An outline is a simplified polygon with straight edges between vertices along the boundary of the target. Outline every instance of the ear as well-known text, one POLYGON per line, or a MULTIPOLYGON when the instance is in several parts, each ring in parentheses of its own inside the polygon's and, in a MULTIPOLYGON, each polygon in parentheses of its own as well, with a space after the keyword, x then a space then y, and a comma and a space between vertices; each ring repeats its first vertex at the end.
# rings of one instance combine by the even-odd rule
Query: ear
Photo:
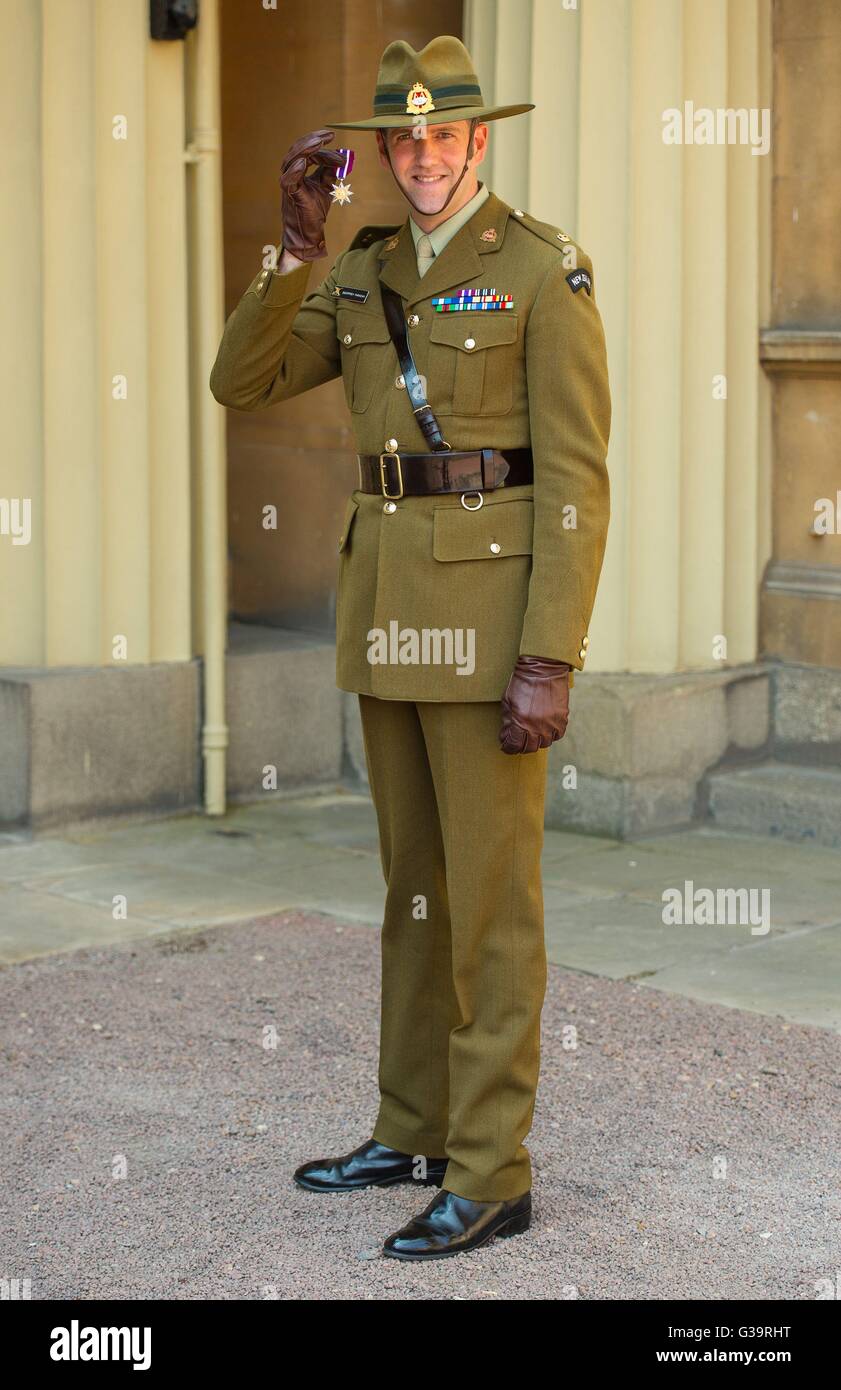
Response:
POLYGON ((488 125, 485 123, 478 123, 474 132, 474 149, 476 158, 475 161, 477 165, 482 163, 485 157, 487 151, 488 131, 488 125))
POLYGON ((387 130, 377 128, 376 132, 377 152, 379 161, 382 167, 387 169, 390 167, 387 152, 387 130))

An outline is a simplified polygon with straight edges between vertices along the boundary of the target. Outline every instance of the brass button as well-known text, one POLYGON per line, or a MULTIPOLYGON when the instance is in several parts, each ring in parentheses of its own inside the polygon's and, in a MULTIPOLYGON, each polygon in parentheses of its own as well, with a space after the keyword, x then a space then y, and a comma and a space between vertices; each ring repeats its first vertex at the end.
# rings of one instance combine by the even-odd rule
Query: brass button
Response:
POLYGON ((474 338, 469 337, 465 340, 464 345, 466 349, 471 350, 475 347, 476 343, 474 338))
POLYGON ((586 654, 586 650, 583 646, 579 651, 579 657, 582 661, 586 658, 587 652, 586 654))
POLYGON ((352 334, 348 333, 344 335, 342 340, 345 345, 350 345, 352 342, 352 334))
POLYGON ((385 452, 395 452, 398 447, 398 441, 394 438, 390 438, 385 441, 385 452))
POLYGON ((405 389, 405 380, 402 374, 396 378, 395 384, 397 388, 405 389))
POLYGON ((589 636, 583 636, 581 646, 586 650, 589 645, 589 636))
POLYGON ((410 327, 414 327, 418 325, 420 321, 418 314, 411 314, 408 319, 408 323, 410 327))
POLYGON ((492 542, 490 545, 490 549, 492 553, 496 554, 500 553, 501 547, 498 542, 492 542))
POLYGON ((395 502, 386 502, 383 508, 383 511, 388 514, 394 513, 397 510, 395 502))
POLYGON ((515 215, 519 217, 525 216, 523 210, 518 208, 513 209, 515 215))

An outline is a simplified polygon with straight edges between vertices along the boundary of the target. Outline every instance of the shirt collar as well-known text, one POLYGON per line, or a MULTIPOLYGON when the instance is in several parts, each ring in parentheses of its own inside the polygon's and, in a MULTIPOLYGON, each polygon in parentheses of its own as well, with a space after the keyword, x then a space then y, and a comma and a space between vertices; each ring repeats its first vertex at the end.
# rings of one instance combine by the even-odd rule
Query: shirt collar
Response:
MULTIPOLYGON (((486 185, 480 184, 478 191, 465 205, 428 234, 434 251, 437 257, 452 238, 470 218, 474 215, 489 196, 489 191, 486 185)), ((415 248, 423 232, 410 214, 409 221, 415 248)))

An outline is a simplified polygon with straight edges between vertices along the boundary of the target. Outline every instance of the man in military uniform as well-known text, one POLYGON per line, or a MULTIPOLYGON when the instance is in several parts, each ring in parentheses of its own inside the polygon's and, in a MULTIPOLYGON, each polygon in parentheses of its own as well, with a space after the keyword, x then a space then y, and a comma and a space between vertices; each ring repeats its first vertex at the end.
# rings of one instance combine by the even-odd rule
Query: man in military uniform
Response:
POLYGON ((400 227, 363 227, 317 287, 308 294, 309 262, 325 256, 324 222, 342 162, 327 128, 295 142, 283 166, 283 251, 278 268, 257 275, 228 321, 210 381, 217 401, 249 411, 280 403, 341 374, 358 447, 359 485, 348 501, 338 545, 337 685, 358 695, 387 892, 383 925, 379 1111, 372 1137, 349 1154, 306 1162, 293 1175, 300 1185, 322 1193, 417 1180, 440 1188, 422 1212, 384 1242, 384 1253, 402 1259, 442 1258, 527 1229, 531 1213, 531 1166, 523 1141, 531 1128, 540 1057, 540 1018, 546 982, 541 866, 548 746, 566 731, 572 670, 582 670, 610 512, 606 456, 611 412, 604 342, 589 259, 566 233, 506 204, 476 178, 486 148, 487 122, 534 108, 485 106, 469 53, 457 38, 443 35, 418 52, 402 41, 389 44, 380 63, 372 116, 337 128, 377 130, 378 153, 412 210, 400 227))

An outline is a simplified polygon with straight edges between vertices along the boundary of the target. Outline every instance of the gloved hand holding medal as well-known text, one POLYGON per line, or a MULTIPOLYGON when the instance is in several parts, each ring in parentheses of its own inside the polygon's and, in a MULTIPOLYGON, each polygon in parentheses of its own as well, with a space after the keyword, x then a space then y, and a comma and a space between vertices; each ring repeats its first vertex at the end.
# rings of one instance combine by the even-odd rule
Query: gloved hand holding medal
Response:
POLYGON ((279 180, 282 194, 283 249, 300 262, 312 262, 327 255, 324 226, 331 203, 347 203, 353 192, 346 181, 354 164, 354 152, 349 149, 330 150, 324 147, 335 137, 331 130, 324 128, 307 134, 292 144, 284 159, 279 180), (312 173, 307 172, 311 164, 316 166, 312 173))

